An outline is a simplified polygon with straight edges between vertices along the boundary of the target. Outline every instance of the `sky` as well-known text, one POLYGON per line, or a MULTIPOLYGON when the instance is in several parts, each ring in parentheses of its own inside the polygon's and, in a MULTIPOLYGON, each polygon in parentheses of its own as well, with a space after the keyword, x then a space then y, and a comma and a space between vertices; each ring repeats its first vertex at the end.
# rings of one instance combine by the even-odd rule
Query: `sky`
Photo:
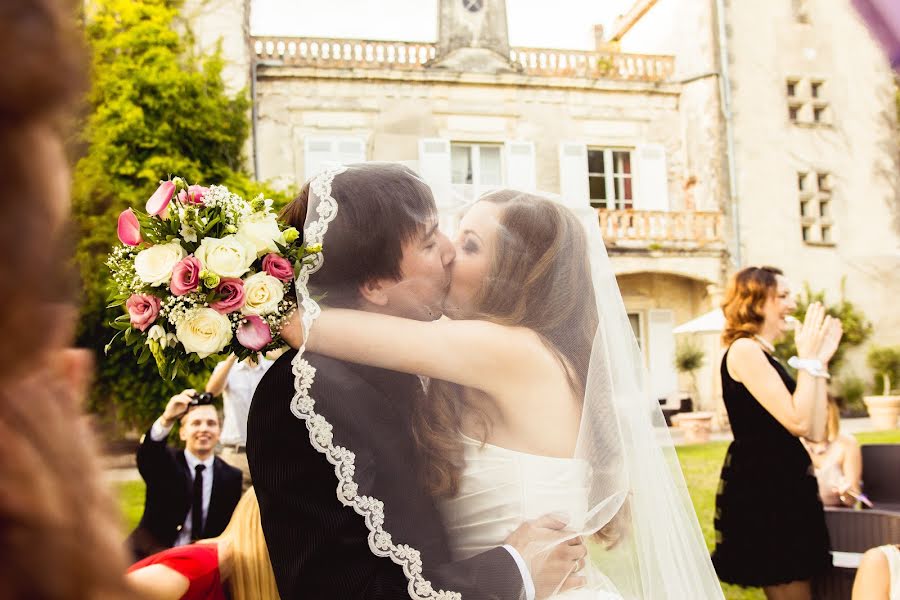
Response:
MULTIPOLYGON (((437 41, 437 0, 251 0, 251 33, 257 35, 326 37, 362 39, 417 41, 437 41)), ((610 26, 617 15, 626 11, 634 0, 507 0, 507 14, 511 46, 523 46, 590 50, 594 48, 593 24, 598 23, 610 26)))

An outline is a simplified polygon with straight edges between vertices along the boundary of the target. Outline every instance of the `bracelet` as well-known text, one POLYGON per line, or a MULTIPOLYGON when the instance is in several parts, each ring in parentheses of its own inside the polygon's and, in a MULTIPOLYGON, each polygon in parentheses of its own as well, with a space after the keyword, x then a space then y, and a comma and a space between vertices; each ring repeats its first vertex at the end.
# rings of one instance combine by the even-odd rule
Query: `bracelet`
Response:
POLYGON ((796 356, 792 356, 788 361, 788 365, 797 370, 804 370, 813 376, 828 379, 830 379, 830 375, 825 369, 821 361, 817 359, 802 359, 796 356))

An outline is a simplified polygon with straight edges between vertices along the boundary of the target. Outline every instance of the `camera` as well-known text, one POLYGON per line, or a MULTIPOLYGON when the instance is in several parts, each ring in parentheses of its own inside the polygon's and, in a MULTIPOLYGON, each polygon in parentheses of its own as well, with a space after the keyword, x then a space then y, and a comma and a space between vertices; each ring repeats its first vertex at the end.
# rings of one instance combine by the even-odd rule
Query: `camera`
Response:
POLYGON ((213 394, 206 392, 201 392, 203 393, 196 394, 188 404, 188 408, 201 405, 206 405, 213 404, 214 398, 213 394))

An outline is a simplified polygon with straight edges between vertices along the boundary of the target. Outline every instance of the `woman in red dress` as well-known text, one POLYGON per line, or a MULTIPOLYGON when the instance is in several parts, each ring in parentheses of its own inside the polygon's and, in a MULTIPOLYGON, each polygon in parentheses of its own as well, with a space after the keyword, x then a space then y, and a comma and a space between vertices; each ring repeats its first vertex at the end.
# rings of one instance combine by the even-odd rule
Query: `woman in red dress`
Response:
POLYGON ((139 561, 129 568, 127 578, 133 588, 150 600, 266 600, 279 598, 260 521, 258 504, 254 489, 250 487, 239 502, 226 529, 219 537, 195 542, 190 545, 168 549, 139 561))

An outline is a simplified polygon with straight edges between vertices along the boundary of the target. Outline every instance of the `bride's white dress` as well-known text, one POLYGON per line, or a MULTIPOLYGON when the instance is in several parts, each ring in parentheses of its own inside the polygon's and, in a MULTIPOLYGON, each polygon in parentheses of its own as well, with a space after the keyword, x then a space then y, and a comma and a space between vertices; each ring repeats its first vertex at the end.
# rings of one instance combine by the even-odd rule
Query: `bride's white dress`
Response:
MULTIPOLYGON (((588 463, 578 459, 558 458, 529 454, 479 442, 463 435, 465 465, 461 477, 459 495, 442 502, 440 508, 450 536, 450 543, 456 560, 464 559, 498 546, 522 523, 549 514, 557 514, 569 522, 568 528, 578 530, 586 519, 589 470, 588 463)), ((617 600, 621 598, 607 578, 589 563, 582 573, 588 580, 587 587, 554 596, 560 600, 617 600)))

